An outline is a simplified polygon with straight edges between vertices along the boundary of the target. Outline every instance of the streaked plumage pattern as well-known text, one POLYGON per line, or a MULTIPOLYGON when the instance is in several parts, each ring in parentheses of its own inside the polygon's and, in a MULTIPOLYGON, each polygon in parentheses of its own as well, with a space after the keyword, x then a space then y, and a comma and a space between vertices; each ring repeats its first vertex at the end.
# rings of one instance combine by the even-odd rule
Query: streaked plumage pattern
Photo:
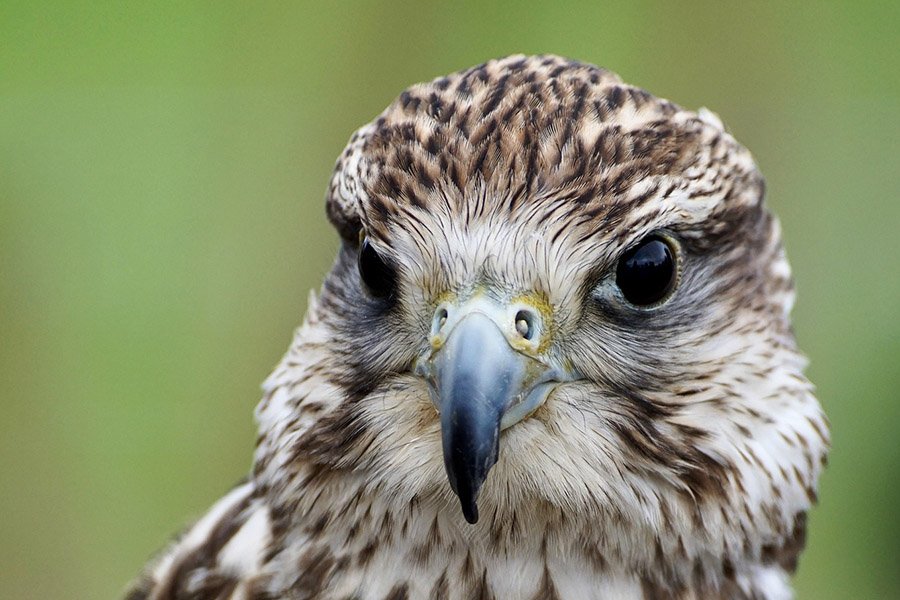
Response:
POLYGON ((327 197, 327 214, 343 239, 341 251, 284 359, 266 382, 257 414, 260 434, 252 473, 147 569, 127 598, 465 599, 638 598, 787 598, 828 445, 827 423, 803 373, 805 361, 796 348, 788 318, 794 294, 777 222, 763 206, 764 182, 751 157, 707 110, 694 113, 628 85, 606 70, 552 56, 513 56, 408 89, 373 122, 356 132, 337 164, 327 197), (464 520, 442 459, 442 426, 429 387, 414 367, 427 355, 436 307, 485 294, 502 307, 525 298, 542 318, 541 358, 578 375, 559 382, 530 415, 501 432, 498 456, 478 496, 480 520, 472 526, 464 520), (616 263, 626 250, 656 232, 676 241, 679 266, 675 291, 656 307, 631 307, 615 286, 616 263), (356 262, 363 236, 396 270, 396 288, 388 299, 374 297, 361 281, 356 262))

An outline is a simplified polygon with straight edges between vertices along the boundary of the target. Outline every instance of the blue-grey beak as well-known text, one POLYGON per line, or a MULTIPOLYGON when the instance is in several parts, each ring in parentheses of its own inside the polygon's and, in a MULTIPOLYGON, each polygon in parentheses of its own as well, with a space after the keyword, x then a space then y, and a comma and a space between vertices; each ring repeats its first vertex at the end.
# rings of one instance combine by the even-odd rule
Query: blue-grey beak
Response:
POLYGON ((558 369, 551 368, 533 357, 526 347, 537 347, 521 337, 538 335, 538 326, 532 322, 533 331, 522 325, 518 330, 513 322, 504 333, 497 318, 480 310, 470 310, 449 324, 439 347, 421 360, 417 369, 429 382, 433 399, 440 413, 444 462, 450 485, 458 497, 466 520, 474 525, 478 520, 477 498, 490 470, 498 460, 501 430, 526 417, 544 401, 553 387, 563 379, 558 369))

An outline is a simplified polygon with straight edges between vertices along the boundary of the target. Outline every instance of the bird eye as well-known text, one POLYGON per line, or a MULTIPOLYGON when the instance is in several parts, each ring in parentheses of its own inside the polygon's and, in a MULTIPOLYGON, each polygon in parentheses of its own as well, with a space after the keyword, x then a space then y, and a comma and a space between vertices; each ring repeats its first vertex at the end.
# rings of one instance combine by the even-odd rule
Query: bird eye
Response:
POLYGON ((363 282, 372 295, 379 298, 386 298, 393 294, 396 284, 396 270, 381 257, 370 243, 368 238, 364 238, 361 244, 358 257, 358 266, 360 275, 363 282))
POLYGON ((662 237, 650 236, 628 251, 620 258, 616 272, 616 283, 627 301, 637 306, 648 306, 658 303, 670 293, 676 281, 676 257, 670 242, 662 237))

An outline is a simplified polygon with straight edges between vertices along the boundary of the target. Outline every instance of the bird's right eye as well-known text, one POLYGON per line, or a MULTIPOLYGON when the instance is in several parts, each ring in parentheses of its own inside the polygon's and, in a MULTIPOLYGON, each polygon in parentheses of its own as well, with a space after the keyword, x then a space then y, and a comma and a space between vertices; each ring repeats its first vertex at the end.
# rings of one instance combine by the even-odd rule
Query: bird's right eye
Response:
POLYGON ((386 298, 393 295, 396 287, 396 270, 379 255, 368 239, 364 238, 361 243, 358 258, 358 266, 361 279, 372 296, 379 298, 386 298))

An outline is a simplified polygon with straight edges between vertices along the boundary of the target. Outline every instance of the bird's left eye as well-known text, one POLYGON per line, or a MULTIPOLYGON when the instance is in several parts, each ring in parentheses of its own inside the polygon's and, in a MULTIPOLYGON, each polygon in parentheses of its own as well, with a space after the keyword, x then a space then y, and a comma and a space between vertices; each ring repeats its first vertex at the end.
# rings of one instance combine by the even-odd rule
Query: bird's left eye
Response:
POLYGON ((616 282, 626 300, 634 305, 644 307, 655 305, 667 297, 675 286, 677 273, 676 256, 670 241, 662 236, 654 235, 643 240, 626 252, 619 261, 616 272, 616 282))
POLYGON ((387 298, 394 294, 396 283, 396 270, 381 257, 369 241, 368 238, 364 238, 361 244, 358 257, 358 265, 360 276, 366 287, 373 296, 380 298, 387 298))

